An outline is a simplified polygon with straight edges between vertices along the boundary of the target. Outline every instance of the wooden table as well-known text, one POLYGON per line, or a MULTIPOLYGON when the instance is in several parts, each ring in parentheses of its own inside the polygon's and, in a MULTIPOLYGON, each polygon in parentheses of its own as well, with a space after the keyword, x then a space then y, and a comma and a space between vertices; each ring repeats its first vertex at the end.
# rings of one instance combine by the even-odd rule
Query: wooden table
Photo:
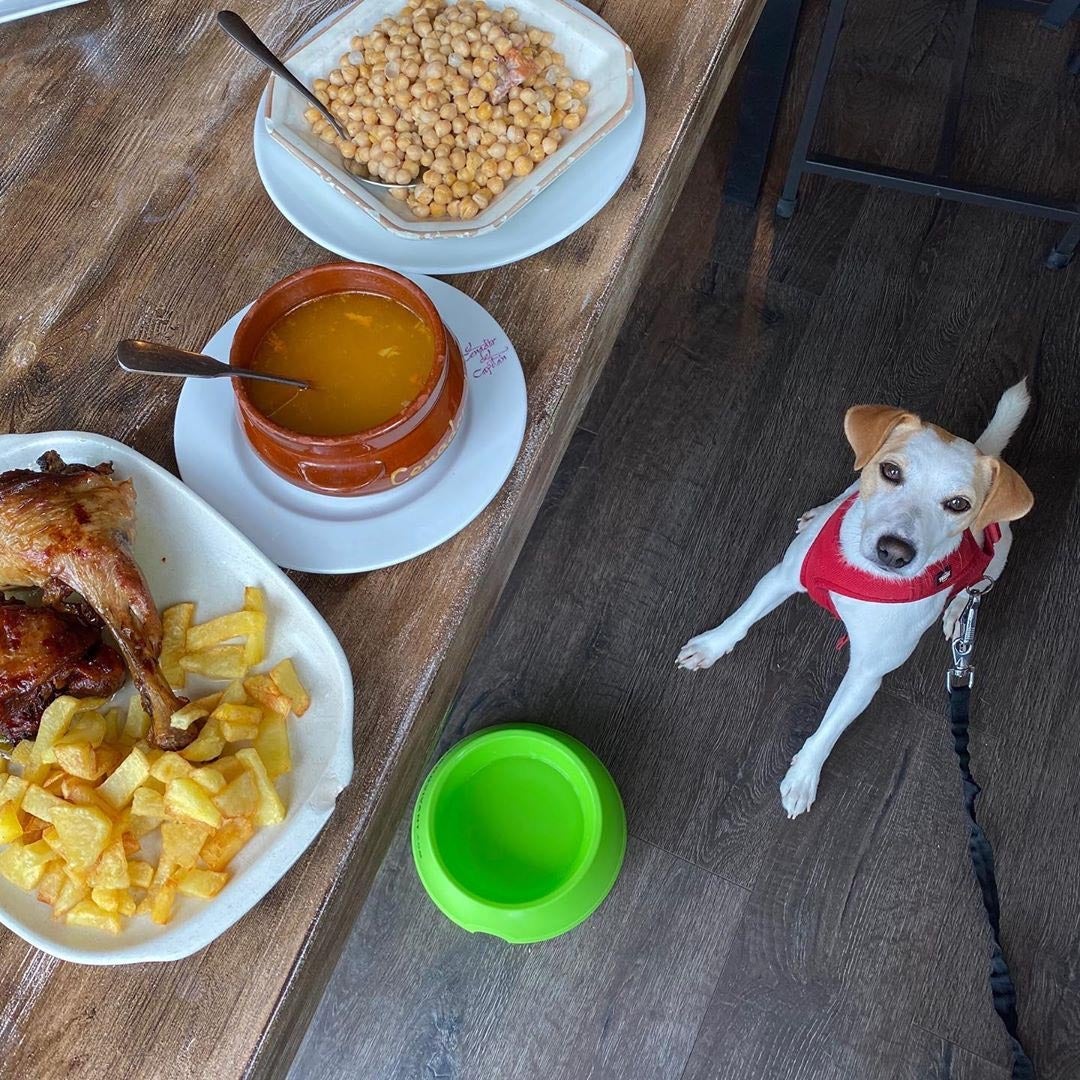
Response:
MULTIPOLYGON (((438 549, 401 567, 357 577, 296 577, 342 640, 356 679, 356 776, 313 848, 255 910, 205 952, 169 966, 93 969, 63 964, 0 931, 0 1076, 224 1077, 284 1071, 392 835, 414 791, 456 686, 492 611, 758 16, 762 0, 608 0, 596 8, 632 46, 647 88, 649 117, 643 148, 630 178, 610 205, 577 235, 518 265, 454 279, 496 315, 518 347, 527 375, 530 414, 521 456, 503 491, 473 525, 438 549)), ((118 374, 112 352, 117 339, 134 335, 199 348, 226 317, 277 279, 327 256, 280 217, 259 184, 252 157, 250 125, 264 75, 213 27, 213 9, 156 0, 91 2, 0 28, 7 95, 0 121, 4 160, 0 181, 0 430, 88 429, 106 433, 174 469, 170 435, 178 386, 118 374)), ((273 45, 285 45, 341 1, 286 2, 244 11, 273 45)))

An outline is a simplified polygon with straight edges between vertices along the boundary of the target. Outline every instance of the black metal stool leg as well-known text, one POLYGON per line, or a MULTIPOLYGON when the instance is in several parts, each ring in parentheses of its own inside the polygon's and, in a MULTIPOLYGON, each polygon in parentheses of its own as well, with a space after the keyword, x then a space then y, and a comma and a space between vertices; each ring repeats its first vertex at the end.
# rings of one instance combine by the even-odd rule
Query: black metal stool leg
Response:
POLYGON ((745 59, 746 68, 741 85, 737 139, 731 153, 726 174, 724 196, 726 201, 754 206, 757 202, 772 143, 803 0, 767 0, 749 45, 745 59))
POLYGON ((839 37, 848 0, 831 0, 809 88, 807 99, 798 130, 782 195, 778 202, 776 212, 781 217, 790 218, 794 213, 800 180, 805 166, 809 146, 820 108, 839 37))
POLYGON ((1051 269, 1062 269, 1070 263, 1080 242, 1080 220, 1076 220, 1067 230, 1049 254, 1046 260, 1046 266, 1051 269))

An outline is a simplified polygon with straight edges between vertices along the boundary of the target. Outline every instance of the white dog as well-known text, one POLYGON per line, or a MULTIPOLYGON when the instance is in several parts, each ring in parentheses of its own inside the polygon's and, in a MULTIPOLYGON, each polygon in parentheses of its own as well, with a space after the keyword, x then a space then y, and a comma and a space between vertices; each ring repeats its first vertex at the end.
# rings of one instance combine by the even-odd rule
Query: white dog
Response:
POLYGON ((676 664, 690 671, 709 667, 744 638, 751 626, 795 593, 803 592, 842 619, 850 639, 850 665, 820 724, 795 757, 780 786, 782 805, 791 819, 808 810, 815 799, 821 768, 843 731, 868 706, 884 676, 905 662, 926 630, 940 618, 949 638, 967 601, 967 588, 984 578, 998 579, 1012 545, 1009 524, 1032 508, 1033 496, 1018 474, 998 458, 1031 403, 1023 381, 1004 393, 986 430, 974 445, 902 409, 871 404, 849 408, 843 425, 861 477, 834 501, 802 514, 784 559, 759 582, 747 600, 721 625, 686 642, 676 664))

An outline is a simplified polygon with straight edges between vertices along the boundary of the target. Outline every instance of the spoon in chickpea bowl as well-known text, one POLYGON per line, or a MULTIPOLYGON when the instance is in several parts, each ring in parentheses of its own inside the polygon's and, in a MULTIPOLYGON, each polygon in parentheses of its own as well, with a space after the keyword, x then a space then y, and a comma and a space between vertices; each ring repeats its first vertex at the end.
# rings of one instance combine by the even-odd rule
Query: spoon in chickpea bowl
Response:
MULTIPOLYGON (((217 21, 220 27, 249 53, 277 76, 286 82, 309 102, 311 106, 319 111, 341 138, 349 140, 350 134, 330 110, 284 63, 258 36, 240 15, 230 10, 224 10, 217 13, 217 21)), ((367 175, 353 173, 356 179, 371 186, 388 190, 413 187, 417 181, 410 179, 405 183, 389 183, 367 175)))

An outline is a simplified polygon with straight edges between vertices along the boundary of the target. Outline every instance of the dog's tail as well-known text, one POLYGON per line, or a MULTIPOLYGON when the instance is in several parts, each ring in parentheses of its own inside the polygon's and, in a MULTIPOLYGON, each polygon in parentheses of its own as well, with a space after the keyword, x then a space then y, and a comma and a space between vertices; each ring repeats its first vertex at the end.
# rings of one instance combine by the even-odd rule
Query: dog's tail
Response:
POLYGON ((1004 392, 986 429, 975 443, 977 449, 988 455, 996 457, 1000 455, 1019 426, 1031 402, 1025 378, 1004 392))

